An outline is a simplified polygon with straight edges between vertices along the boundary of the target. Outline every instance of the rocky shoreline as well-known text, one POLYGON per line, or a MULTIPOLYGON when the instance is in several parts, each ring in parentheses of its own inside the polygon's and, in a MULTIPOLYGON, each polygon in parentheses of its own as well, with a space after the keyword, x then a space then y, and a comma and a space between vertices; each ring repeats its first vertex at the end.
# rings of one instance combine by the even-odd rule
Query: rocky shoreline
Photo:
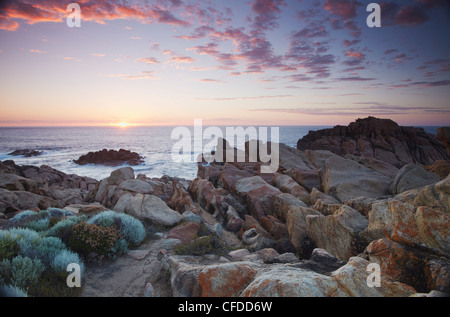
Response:
POLYGON ((147 241, 141 245, 102 267, 88 266, 81 296, 263 296, 267 297, 282 296, 444 296, 450 293, 450 164, 445 141, 421 131, 416 131, 373 118, 368 118, 351 125, 313 133, 299 141, 299 150, 280 144, 280 167, 275 174, 260 174, 260 163, 199 163, 197 179, 188 180, 171 177, 149 178, 144 175, 136 175, 130 166, 114 170, 109 177, 100 181, 75 175, 67 175, 48 166, 18 166, 12 161, 0 161, 0 226, 6 228, 10 219, 24 210, 39 211, 54 207, 89 217, 107 210, 131 215, 147 225, 147 241), (381 287, 369 287, 367 281, 371 262, 380 267, 381 287), (117 272, 110 278, 104 278, 108 271, 117 272))

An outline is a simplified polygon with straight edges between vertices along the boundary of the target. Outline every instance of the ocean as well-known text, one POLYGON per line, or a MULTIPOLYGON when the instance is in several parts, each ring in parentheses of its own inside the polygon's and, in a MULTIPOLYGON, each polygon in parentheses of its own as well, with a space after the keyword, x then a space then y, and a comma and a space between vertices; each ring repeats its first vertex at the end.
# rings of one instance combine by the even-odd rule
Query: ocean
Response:
MULTIPOLYGON (((108 177, 113 170, 119 168, 99 165, 88 165, 80 166, 72 161, 91 151, 98 151, 104 149, 124 149, 139 153, 144 159, 144 165, 133 166, 136 175, 144 174, 148 177, 155 177, 159 178, 165 175, 189 179, 195 179, 197 172, 197 165, 194 161, 179 163, 175 162, 172 157, 172 149, 178 140, 172 140, 171 135, 174 127, 150 127, 30 127, 0 127, 0 161, 13 160, 19 165, 31 165, 40 166, 44 164, 68 174, 76 174, 80 176, 87 176, 99 180, 108 177), (33 157, 13 156, 7 154, 19 149, 30 149, 42 151, 41 155, 33 157)), ((304 136, 311 130, 317 130, 328 128, 327 126, 279 126, 279 142, 295 148, 297 141, 304 136)), ((424 127, 427 132, 436 134, 437 127, 424 127)), ((193 153, 184 153, 193 158, 193 153)), ((187 127, 192 133, 194 127, 187 127)), ((225 137, 225 127, 221 128, 225 137)), ((269 140, 271 128, 268 127, 269 140)), ((205 145, 211 141, 204 140, 205 145)))

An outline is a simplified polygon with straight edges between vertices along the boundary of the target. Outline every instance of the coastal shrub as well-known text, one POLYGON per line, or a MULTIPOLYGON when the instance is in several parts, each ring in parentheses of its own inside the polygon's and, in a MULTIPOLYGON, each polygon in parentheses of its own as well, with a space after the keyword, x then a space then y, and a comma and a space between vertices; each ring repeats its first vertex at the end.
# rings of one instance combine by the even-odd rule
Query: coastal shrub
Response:
POLYGON ((123 254, 128 251, 128 244, 126 240, 122 238, 122 239, 117 240, 114 246, 112 247, 109 255, 110 259, 115 260, 117 257, 117 255, 123 254))
POLYGON ((0 297, 28 297, 27 293, 21 289, 17 287, 10 285, 0 285, 0 297))
POLYGON ((44 271, 45 267, 39 259, 33 259, 26 257, 19 256, 14 257, 12 260, 3 260, 0 267, 2 268, 2 283, 9 284, 22 289, 27 289, 28 287, 32 287, 38 283, 39 278, 44 271))
POLYGON ((26 210, 16 215, 8 221, 8 228, 25 228, 27 223, 45 218, 48 214, 47 212, 40 213, 34 211, 26 210))
POLYGON ((67 266, 72 263, 76 263, 76 264, 80 265, 80 269, 82 274, 84 271, 84 265, 77 254, 71 251, 67 250, 62 250, 60 253, 55 256, 51 264, 51 266, 55 272, 67 272, 67 266))
POLYGON ((76 225, 73 230, 73 234, 69 241, 68 245, 70 249, 80 254, 85 258, 101 256, 100 258, 110 255, 116 243, 121 237, 119 232, 115 228, 111 227, 98 226, 98 225, 83 222, 76 225))
POLYGON ((37 232, 42 232, 48 230, 50 224, 50 220, 49 218, 46 218, 42 219, 31 221, 26 224, 26 228, 28 228, 37 232))
POLYGON ((70 239, 73 234, 73 229, 77 224, 87 220, 88 218, 85 216, 75 217, 77 216, 72 216, 65 219, 63 219, 50 228, 47 233, 47 236, 52 236, 60 238, 67 245, 70 239))
POLYGON ((90 224, 95 224, 101 226, 109 227, 113 227, 117 229, 128 243, 132 245, 138 245, 144 240, 146 236, 146 232, 142 222, 135 218, 129 215, 112 211, 105 211, 98 214, 91 218, 88 222, 90 224))
POLYGON ((23 245, 28 243, 32 243, 36 241, 41 237, 40 234, 35 231, 25 228, 11 228, 13 229, 5 230, 0 230, 0 239, 1 239, 6 236, 8 236, 16 240, 16 242, 19 247, 19 249, 21 249, 23 245))
POLYGON ((17 236, 13 237, 11 234, 7 233, 7 234, 0 235, 0 261, 6 259, 10 259, 19 253, 19 246, 17 242, 18 238, 17 236))
POLYGON ((66 245, 59 238, 55 237, 42 237, 30 243, 23 243, 21 247, 20 254, 32 258, 38 258, 47 266, 51 265, 53 258, 57 255, 62 251, 67 249, 66 245))
POLYGON ((74 214, 70 211, 65 210, 56 208, 48 208, 47 210, 43 210, 39 212, 35 212, 27 210, 21 213, 10 219, 8 223, 8 228, 28 228, 38 232, 42 232, 48 230, 51 226, 55 224, 64 218, 74 216, 74 214))

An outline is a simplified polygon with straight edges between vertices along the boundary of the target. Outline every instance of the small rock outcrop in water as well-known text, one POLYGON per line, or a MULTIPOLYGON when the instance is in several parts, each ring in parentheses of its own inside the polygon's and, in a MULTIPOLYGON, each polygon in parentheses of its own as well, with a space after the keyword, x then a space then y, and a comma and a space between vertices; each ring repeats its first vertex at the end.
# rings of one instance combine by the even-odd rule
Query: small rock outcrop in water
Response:
POLYGON ((94 164, 110 166, 117 166, 125 164, 135 166, 143 163, 143 157, 137 153, 122 149, 118 150, 120 151, 103 149, 103 150, 95 152, 90 152, 87 154, 83 155, 76 160, 73 161, 79 165, 94 164))
POLYGON ((421 128, 399 126, 396 122, 388 119, 380 119, 372 117, 363 119, 359 119, 347 126, 336 126, 332 128, 315 131, 311 131, 304 137, 298 141, 297 146, 298 150, 327 150, 339 155, 344 156, 348 154, 366 157, 371 157, 391 164, 397 167, 401 167, 407 164, 419 164, 430 165, 439 160, 448 160, 449 156, 442 142, 435 136, 426 132, 421 128))
POLYGON ((9 153, 8 154, 8 155, 15 156, 20 156, 29 157, 38 156, 42 154, 42 151, 40 151, 32 149, 19 149, 9 153))

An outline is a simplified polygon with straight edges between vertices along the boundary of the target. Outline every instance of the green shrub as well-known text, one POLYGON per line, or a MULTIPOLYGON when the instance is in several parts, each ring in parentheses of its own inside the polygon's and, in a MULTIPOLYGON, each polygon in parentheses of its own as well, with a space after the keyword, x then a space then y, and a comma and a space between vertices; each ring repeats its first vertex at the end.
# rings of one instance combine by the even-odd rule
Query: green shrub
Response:
POLYGON ((9 234, 0 235, 0 261, 4 259, 11 259, 18 254, 19 250, 19 246, 17 242, 17 240, 20 238, 16 236, 14 237, 8 233, 9 234))
POLYGON ((41 261, 38 259, 33 259, 26 257, 19 256, 14 257, 12 260, 2 260, 2 269, 6 268, 6 272, 10 273, 9 281, 6 277, 4 280, 5 284, 10 284, 14 286, 22 289, 26 289, 37 284, 40 276, 44 272, 45 268, 41 261))
POLYGON ((132 245, 138 245, 144 240, 146 236, 146 232, 142 222, 135 218, 129 215, 112 211, 106 211, 96 215, 89 220, 87 224, 95 224, 101 226, 109 227, 113 227, 117 229, 128 243, 132 245))
POLYGON ((121 237, 118 231, 112 227, 105 227, 83 222, 78 224, 74 227, 73 234, 69 241, 68 245, 70 249, 80 254, 85 258, 98 256, 102 257, 109 256, 116 243, 121 237))
POLYGON ((117 255, 123 254, 128 251, 128 244, 126 240, 122 238, 122 239, 117 240, 117 241, 113 247, 112 247, 109 255, 110 259, 112 259, 113 260, 117 258, 117 255))
POLYGON ((72 217, 75 215, 71 212, 66 210, 55 208, 48 208, 47 210, 43 210, 39 212, 34 212, 28 210, 20 213, 14 217, 9 220, 8 224, 8 228, 28 228, 34 230, 38 232, 42 232, 48 230, 51 226, 55 224, 60 220, 67 217, 72 217))
POLYGON ((47 233, 47 236, 52 236, 60 238, 67 245, 70 239, 73 234, 73 229, 78 223, 86 221, 88 219, 86 216, 82 216, 78 217, 72 216, 74 217, 69 217, 61 220, 49 229, 47 233))
POLYGON ((81 274, 84 272, 84 265, 77 254, 71 251, 67 250, 62 250, 59 254, 55 256, 51 264, 52 269, 56 272, 67 272, 67 268, 69 264, 74 263, 78 264, 80 266, 81 274))
POLYGON ((23 243, 21 249, 20 254, 32 258, 37 258, 41 260, 46 266, 50 266, 52 262, 54 257, 62 251, 67 249, 66 245, 59 238, 55 237, 42 237, 31 243, 23 243))
POLYGON ((42 232, 48 230, 50 223, 50 219, 46 218, 42 219, 31 221, 26 224, 26 228, 28 228, 37 232, 42 232))

